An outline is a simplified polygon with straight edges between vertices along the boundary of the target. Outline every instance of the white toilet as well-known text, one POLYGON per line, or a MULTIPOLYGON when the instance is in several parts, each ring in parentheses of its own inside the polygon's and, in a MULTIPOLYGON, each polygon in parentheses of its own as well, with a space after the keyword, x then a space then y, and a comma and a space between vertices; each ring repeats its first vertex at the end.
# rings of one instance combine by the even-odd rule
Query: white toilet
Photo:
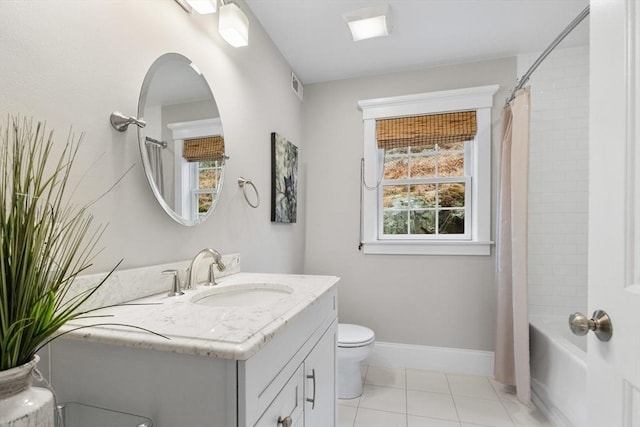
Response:
POLYGON ((362 394, 363 388, 360 366, 360 362, 367 358, 371 351, 374 345, 375 337, 374 332, 370 329, 362 326, 351 324, 338 324, 338 348, 337 352, 338 372, 338 398, 345 399, 349 399, 358 397, 362 394))

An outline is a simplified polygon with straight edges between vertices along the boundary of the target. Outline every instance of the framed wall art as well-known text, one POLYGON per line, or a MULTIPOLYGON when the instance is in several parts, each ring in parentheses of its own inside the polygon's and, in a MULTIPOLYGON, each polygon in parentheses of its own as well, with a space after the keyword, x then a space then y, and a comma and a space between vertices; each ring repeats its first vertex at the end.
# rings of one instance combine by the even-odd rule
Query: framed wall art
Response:
POLYGON ((272 181, 271 204, 271 221, 282 223, 295 223, 297 215, 297 188, 298 148, 290 142, 278 134, 274 132, 271 135, 272 161, 272 181))

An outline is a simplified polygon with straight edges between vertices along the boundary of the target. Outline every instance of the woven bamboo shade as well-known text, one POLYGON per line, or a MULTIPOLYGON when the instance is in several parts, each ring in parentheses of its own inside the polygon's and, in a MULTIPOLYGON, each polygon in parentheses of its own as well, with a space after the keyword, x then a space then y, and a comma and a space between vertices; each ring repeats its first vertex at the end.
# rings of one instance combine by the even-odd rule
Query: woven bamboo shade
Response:
POLYGON ((224 138, 220 136, 214 136, 212 137, 198 138, 185 140, 183 146, 183 157, 189 162, 196 162, 220 160, 224 158, 225 149, 224 142, 224 138))
POLYGON ((461 142, 472 140, 475 136, 477 128, 475 111, 458 112, 376 120, 376 131, 378 147, 382 149, 405 148, 409 146, 415 147, 428 145, 461 142))

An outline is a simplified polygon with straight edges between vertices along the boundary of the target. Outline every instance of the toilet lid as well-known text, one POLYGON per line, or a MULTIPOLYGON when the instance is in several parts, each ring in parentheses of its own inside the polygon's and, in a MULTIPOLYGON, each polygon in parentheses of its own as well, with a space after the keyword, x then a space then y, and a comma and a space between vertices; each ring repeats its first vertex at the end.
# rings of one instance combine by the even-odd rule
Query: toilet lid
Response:
POLYGON ((338 326, 338 347, 360 347, 369 344, 375 340, 374 332, 370 329, 363 326, 351 324, 344 324, 340 323, 338 326))

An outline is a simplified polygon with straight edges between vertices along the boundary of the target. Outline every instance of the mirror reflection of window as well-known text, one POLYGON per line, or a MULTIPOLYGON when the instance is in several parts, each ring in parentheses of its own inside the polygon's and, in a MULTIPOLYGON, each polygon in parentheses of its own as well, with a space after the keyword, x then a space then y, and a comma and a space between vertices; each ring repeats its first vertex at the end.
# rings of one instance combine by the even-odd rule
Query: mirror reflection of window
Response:
POLYGON ((225 158, 224 137, 218 135, 184 140, 182 155, 185 161, 182 166, 189 169, 189 190, 184 196, 183 203, 189 205, 189 210, 193 219, 200 217, 207 214, 217 196, 220 186, 225 158))
POLYGON ((193 171, 191 184, 192 204, 192 212, 196 212, 199 217, 206 215, 212 205, 214 199, 218 196, 219 184, 221 181, 222 174, 223 160, 214 160, 212 161, 203 161, 193 164, 193 171))

